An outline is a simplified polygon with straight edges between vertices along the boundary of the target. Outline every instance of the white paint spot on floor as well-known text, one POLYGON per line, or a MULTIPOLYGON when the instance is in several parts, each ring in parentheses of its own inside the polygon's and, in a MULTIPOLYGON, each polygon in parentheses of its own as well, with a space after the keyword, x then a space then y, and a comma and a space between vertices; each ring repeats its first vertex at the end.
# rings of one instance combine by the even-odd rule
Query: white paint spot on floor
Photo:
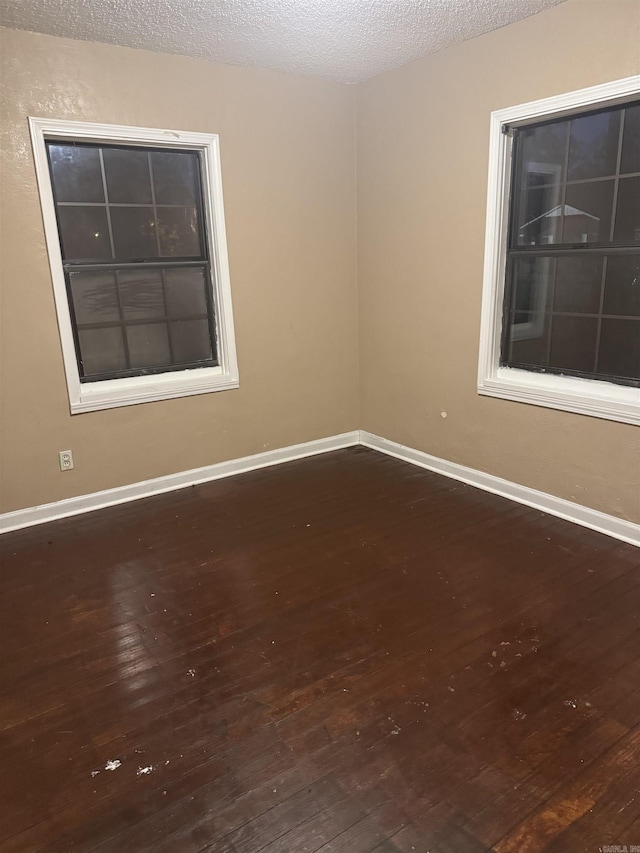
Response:
POLYGON ((100 772, 99 770, 94 770, 96 771, 91 771, 91 776, 93 777, 97 776, 100 772))
POLYGON ((137 776, 145 775, 149 775, 153 770, 154 769, 153 765, 149 765, 145 767, 138 767, 137 772, 137 776))
POLYGON ((118 759, 108 760, 104 766, 105 771, 113 771, 117 769, 121 766, 122 762, 118 759))
POLYGON ((526 713, 523 712, 517 709, 514 709, 513 714, 514 719, 517 720, 524 720, 526 717, 526 713))
POLYGON ((578 707, 578 701, 575 699, 567 699, 562 703, 566 706, 575 709, 578 707))
POLYGON ((189 669, 188 671, 188 675, 191 677, 195 677, 196 673, 195 669, 189 669))

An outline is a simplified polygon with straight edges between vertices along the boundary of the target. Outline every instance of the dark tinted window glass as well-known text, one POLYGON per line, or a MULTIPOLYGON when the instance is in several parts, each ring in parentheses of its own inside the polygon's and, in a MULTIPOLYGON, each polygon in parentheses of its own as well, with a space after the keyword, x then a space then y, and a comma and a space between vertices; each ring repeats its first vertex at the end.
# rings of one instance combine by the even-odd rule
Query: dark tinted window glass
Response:
POLYGON ((586 256, 567 256, 558 258, 553 307, 556 312, 595 313, 599 311, 602 284, 602 275, 603 261, 602 257, 586 256))
POLYGON ((109 203, 133 203, 140 204, 151 203, 152 199, 148 152, 143 150, 138 151, 129 149, 105 148, 103 152, 105 172, 109 203))
POLYGON ((156 203, 163 204, 194 205, 199 196, 198 181, 198 154, 191 152, 152 152, 151 157, 155 189, 156 203))
POLYGON ((563 238, 563 243, 609 242, 615 181, 611 180, 604 180, 566 186, 566 203, 564 207, 563 238))
POLYGON ((636 320, 602 319, 602 325, 598 369, 600 373, 611 376, 626 378, 640 378, 640 321, 636 320))
POLYGON ((610 256, 608 259, 604 300, 604 314, 631 315, 640 317, 640 254, 638 255, 630 255, 610 256))
POLYGON ((167 312, 170 317, 178 317, 199 314, 207 314, 206 284, 203 269, 187 268, 166 270, 164 274, 167 312))
POLYGON ((215 321, 200 188, 200 159, 197 152, 153 150, 145 147, 47 143, 72 319, 75 325, 81 380, 88 381, 217 364, 215 321))
POLYGON ((572 180, 614 175, 616 168, 620 122, 620 111, 601 112, 574 119, 571 122, 568 168, 568 179, 572 180))
POLYGON ((200 257, 202 253, 196 207, 158 207, 158 222, 161 256, 166 257, 200 257))
POLYGON ((190 362, 205 361, 211 358, 211 343, 208 324, 208 320, 185 320, 170 323, 171 339, 175 362, 190 362))
POLYGON ((520 131, 522 139, 522 172, 525 186, 530 184, 530 176, 535 175, 538 184, 559 184, 564 178, 564 170, 569 122, 565 121, 537 127, 525 128, 520 131))
POLYGON ((525 257, 514 260, 512 279, 512 303, 510 311, 510 321, 507 331, 507 346, 510 360, 519 364, 542 367, 546 366, 548 359, 548 321, 547 304, 552 292, 555 266, 555 260, 547 257, 525 257))
POLYGON ((519 216, 515 222, 518 245, 546 245, 560 242, 562 231, 562 187, 558 185, 540 187, 537 183, 535 174, 528 174, 526 178, 526 184, 521 198, 519 216))
POLYGON ((127 337, 130 357, 131 367, 140 368, 162 366, 168 366, 172 364, 169 345, 168 333, 166 324, 154 324, 136 325, 127 327, 127 337))
POLYGON ((597 318, 556 315, 553 319, 551 334, 551 344, 549 366, 561 369, 565 369, 580 372, 593 372, 595 364, 596 341, 598 322, 597 318))
POLYGON ((123 371, 127 367, 121 328, 118 326, 114 327, 80 330, 78 334, 80 349, 81 362, 84 376, 88 376, 123 371))
POLYGON ((532 370, 605 379, 625 384, 640 384, 640 254, 629 250, 640 242, 640 177, 633 172, 640 170, 640 105, 591 112, 569 119, 521 128, 513 134, 513 166, 510 215, 511 227, 508 239, 501 356, 501 364, 532 370))
POLYGON ((66 260, 112 260, 106 211, 104 207, 66 206, 59 206, 57 210, 63 257, 66 260))
POLYGON ((115 274, 111 272, 92 271, 90 272, 70 272, 70 279, 71 289, 76 320, 78 324, 99 323, 119 320, 120 316, 115 274))
POLYGON ((626 109, 625 114, 621 166, 621 173, 640 172, 640 104, 626 109))
POLYGON ((552 283, 555 261, 547 257, 519 257, 514 264, 512 288, 513 297, 512 308, 513 323, 518 324, 532 322, 540 313, 545 311, 549 292, 552 283))
POLYGON ((158 258, 158 245, 156 231, 156 224, 153 207, 110 207, 116 260, 129 261, 154 258, 158 258))
POLYGON ((141 320, 154 319, 165 316, 165 310, 162 274, 159 269, 142 269, 133 271, 119 271, 118 276, 120 298, 124 320, 141 320))
POLYGON ((55 196, 57 202, 104 202, 104 196, 99 149, 95 147, 54 144, 48 144, 48 150, 55 196))
POLYGON ((640 243, 640 177, 635 177, 621 178, 619 182, 615 228, 615 243, 640 243))

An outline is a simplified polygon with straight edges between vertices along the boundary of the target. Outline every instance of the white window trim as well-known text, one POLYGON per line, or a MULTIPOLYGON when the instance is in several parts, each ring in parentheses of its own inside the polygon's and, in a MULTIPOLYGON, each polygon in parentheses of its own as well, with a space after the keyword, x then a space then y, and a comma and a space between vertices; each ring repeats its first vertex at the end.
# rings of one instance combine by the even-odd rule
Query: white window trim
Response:
POLYGON ((536 373, 509 367, 499 367, 506 260, 512 142, 510 135, 504 132, 505 125, 522 126, 551 116, 559 117, 590 108, 621 103, 640 94, 640 74, 604 84, 496 111, 491 113, 486 228, 478 380, 478 394, 511 400, 633 424, 640 424, 640 389, 618 385, 604 381, 536 373))
POLYGON ((29 122, 48 253, 70 405, 72 414, 237 388, 239 381, 235 342, 223 201, 219 144, 218 135, 210 134, 47 119, 30 117, 29 122), (80 383, 71 321, 67 297, 51 181, 45 143, 48 139, 134 144, 158 147, 195 149, 201 152, 203 192, 215 304, 219 366, 168 372, 163 374, 80 383))

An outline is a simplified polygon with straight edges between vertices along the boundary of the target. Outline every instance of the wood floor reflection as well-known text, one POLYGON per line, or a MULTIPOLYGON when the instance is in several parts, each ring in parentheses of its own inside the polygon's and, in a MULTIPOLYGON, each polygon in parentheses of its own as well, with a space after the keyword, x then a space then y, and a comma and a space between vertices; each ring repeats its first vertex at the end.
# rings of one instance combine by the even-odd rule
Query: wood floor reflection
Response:
POLYGON ((215 853, 386 853, 415 850, 421 853, 593 853, 606 844, 640 844, 640 550, 614 540, 363 448, 352 448, 5 535, 0 540, 0 851, 211 851, 215 853))

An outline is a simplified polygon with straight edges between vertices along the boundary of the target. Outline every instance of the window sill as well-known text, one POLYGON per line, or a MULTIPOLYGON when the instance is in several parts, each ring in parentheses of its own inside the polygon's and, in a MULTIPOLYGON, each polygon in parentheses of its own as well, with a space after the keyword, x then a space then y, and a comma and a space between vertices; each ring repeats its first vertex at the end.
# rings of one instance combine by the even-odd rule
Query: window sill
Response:
POLYGON ((640 389, 617 385, 609 382, 535 373, 513 368, 502 367, 478 381, 478 394, 510 400, 636 425, 640 424, 640 389))
POLYGON ((78 384, 70 396, 70 406, 71 414, 100 410, 233 389, 239 387, 238 374, 224 373, 220 367, 216 367, 174 372, 166 374, 100 381, 91 383, 78 384))

